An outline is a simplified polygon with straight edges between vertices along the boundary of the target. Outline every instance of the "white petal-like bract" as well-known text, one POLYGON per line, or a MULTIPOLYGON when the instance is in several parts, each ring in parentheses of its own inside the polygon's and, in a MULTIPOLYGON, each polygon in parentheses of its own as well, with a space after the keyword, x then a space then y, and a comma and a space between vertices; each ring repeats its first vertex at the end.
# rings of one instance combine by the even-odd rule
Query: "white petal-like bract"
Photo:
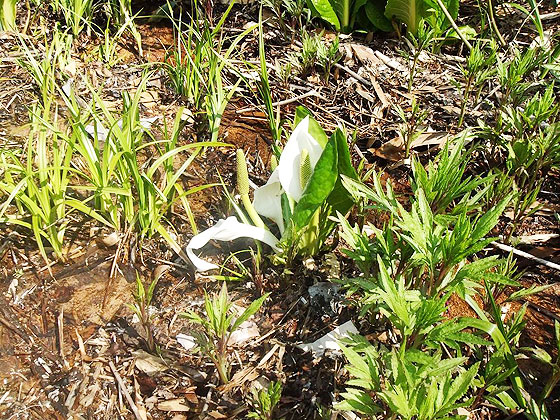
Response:
POLYGON ((270 231, 248 224, 240 223, 234 215, 225 219, 221 219, 212 227, 194 236, 190 241, 186 248, 186 253, 198 271, 207 271, 218 267, 217 265, 208 262, 200 258, 194 254, 193 250, 203 248, 210 240, 229 241, 243 237, 255 239, 267 244, 273 248, 275 252, 280 251, 277 247, 278 240, 270 231))
POLYGON ((278 168, 274 170, 266 184, 254 190, 254 200, 253 205, 256 211, 262 216, 264 216, 270 219, 278 225, 281 235, 284 231, 284 224, 281 201, 281 197, 284 192, 279 180, 278 168))
POLYGON ((278 168, 279 181, 289 197, 297 202, 301 199, 303 192, 300 179, 300 174, 301 156, 304 149, 308 152, 312 169, 313 170, 323 151, 323 148, 309 132, 309 117, 307 116, 298 124, 285 146, 280 157, 278 168))

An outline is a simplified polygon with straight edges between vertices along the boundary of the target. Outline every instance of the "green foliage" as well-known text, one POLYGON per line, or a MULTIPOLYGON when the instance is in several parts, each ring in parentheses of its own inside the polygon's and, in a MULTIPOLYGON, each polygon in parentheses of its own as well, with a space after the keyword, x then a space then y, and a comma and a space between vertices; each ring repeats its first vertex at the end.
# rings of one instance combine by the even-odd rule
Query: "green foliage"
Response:
POLYGON ((0 0, 0 30, 13 31, 17 30, 16 23, 16 10, 17 0, 0 0))
POLYGON ((205 83, 204 76, 207 66, 208 59, 212 53, 212 39, 208 39, 211 34, 208 28, 204 27, 201 29, 192 22, 189 24, 184 21, 181 13, 176 19, 173 15, 169 16, 173 23, 175 36, 175 44, 173 48, 166 53, 162 68, 169 78, 169 82, 174 91, 180 95, 192 106, 198 110, 203 106, 205 83))
POLYGON ((222 75, 224 67, 230 66, 229 60, 239 44, 256 26, 251 26, 230 40, 230 44, 227 50, 223 51, 222 27, 234 4, 233 1, 215 26, 211 26, 209 21, 205 19, 198 19, 198 15, 189 16, 185 20, 180 13, 177 19, 172 13, 169 17, 173 24, 177 44, 168 52, 161 66, 166 74, 173 89, 197 111, 206 110, 196 115, 203 115, 209 127, 211 141, 217 141, 221 120, 227 104, 236 91, 241 79, 228 88, 224 87, 222 75))
POLYGON ((289 29, 303 28, 305 22, 310 21, 310 10, 305 6, 307 5, 306 0, 263 0, 262 4, 272 10, 284 35, 288 35, 289 29))
MULTIPOLYGON (((413 197, 410 211, 406 210, 396 198, 390 185, 383 191, 379 177, 375 177, 373 189, 357 182, 344 178, 344 184, 353 195, 370 200, 372 208, 385 213, 389 216, 389 221, 384 228, 382 235, 378 230, 374 240, 377 244, 373 248, 378 250, 380 257, 391 269, 394 276, 404 274, 406 284, 420 290, 427 296, 433 296, 453 289, 466 290, 472 287, 468 280, 480 280, 479 276, 495 265, 488 259, 482 260, 490 265, 478 261, 479 272, 469 265, 463 266, 466 260, 488 245, 494 239, 485 237, 497 223, 499 217, 510 200, 508 196, 485 214, 477 216, 468 216, 467 209, 473 202, 467 198, 469 193, 481 183, 467 180, 463 182, 451 181, 451 177, 459 175, 443 164, 442 175, 446 173, 450 185, 454 185, 453 189, 448 190, 441 187, 448 184, 437 182, 436 170, 432 168, 429 176, 416 165, 413 197), (433 211, 444 211, 448 203, 461 199, 452 213, 445 215, 433 211), (424 185, 429 192, 429 199, 423 188, 424 185)), ((350 250, 363 256, 365 248, 350 250)), ((441 155, 445 163, 449 152, 445 149, 441 155)), ((500 281, 501 277, 494 277, 492 281, 500 281)))
POLYGON ((45 39, 44 54, 40 49, 30 45, 20 37, 20 43, 23 54, 21 58, 17 59, 16 63, 21 67, 27 71, 40 95, 41 103, 44 105, 51 102, 53 97, 57 94, 57 77, 69 62, 71 50, 72 38, 66 34, 54 31, 50 42, 45 39))
POLYGON ((498 59, 497 76, 502 92, 500 105, 496 110, 496 122, 494 127, 483 126, 484 133, 493 141, 494 151, 505 155, 504 165, 496 169, 497 180, 490 198, 504 196, 512 187, 515 193, 513 199, 513 217, 507 236, 508 241, 524 219, 537 209, 534 205, 542 185, 548 173, 559 164, 558 140, 559 136, 558 119, 560 108, 556 102, 556 87, 550 83, 545 89, 535 92, 542 84, 538 71, 546 63, 554 59, 554 55, 551 51, 536 47, 522 51, 514 50, 512 59, 506 62, 498 59))
POLYGON ((332 68, 341 58, 339 51, 339 40, 338 36, 330 43, 325 42, 322 32, 318 34, 310 35, 305 30, 302 34, 302 49, 291 58, 291 63, 297 66, 299 70, 302 74, 306 74, 318 66, 323 70, 324 77, 327 82, 332 68))
POLYGON ((21 152, 2 150, 0 154, 0 169, 2 176, 0 183, 0 191, 6 194, 6 199, 0 208, 0 223, 8 223, 22 226, 31 230, 39 247, 39 251, 47 264, 49 264, 47 252, 43 239, 49 243, 57 259, 64 260, 65 254, 63 243, 68 223, 68 215, 71 211, 76 210, 86 213, 99 221, 104 222, 102 217, 87 207, 85 202, 72 198, 69 193, 72 172, 71 163, 73 143, 65 141, 59 130, 58 112, 51 100, 42 107, 36 106, 30 111, 31 123, 31 131, 26 147, 21 152), (10 212, 10 204, 16 204, 15 213, 10 212))
POLYGON ((192 16, 183 16, 181 11, 177 17, 170 12, 168 17, 173 25, 175 36, 175 45, 166 55, 162 67, 169 77, 171 85, 176 92, 182 96, 197 110, 202 107, 206 91, 209 89, 217 70, 221 70, 238 43, 245 37, 246 31, 234 39, 232 45, 223 56, 219 57, 222 47, 223 41, 220 37, 222 26, 230 11, 232 6, 230 5, 216 26, 211 27, 209 22, 196 14, 192 16))
POLYGON ((491 292, 502 290, 506 286, 518 286, 511 260, 501 261, 494 257, 476 259, 476 254, 493 239, 487 237, 510 200, 507 196, 485 213, 480 213, 481 202, 493 177, 474 179, 465 175, 471 151, 462 151, 469 135, 463 134, 453 147, 446 146, 426 169, 414 158, 411 184, 413 192, 410 204, 403 205, 396 197, 389 182, 384 190, 379 177, 373 177, 373 187, 369 188, 357 181, 343 178, 343 183, 356 199, 365 199, 371 209, 379 213, 385 224, 382 229, 370 225, 365 229, 352 226, 339 214, 337 220, 341 225, 342 237, 350 248, 342 251, 354 260, 364 275, 341 281, 358 303, 361 315, 387 323, 393 332, 392 347, 375 348, 363 337, 355 336, 343 346, 351 377, 339 408, 371 415, 385 413, 402 418, 451 418, 458 407, 476 405, 486 397, 506 412, 521 409, 528 410, 535 419, 547 411, 536 400, 525 401, 526 396, 514 353, 524 324, 524 308, 507 323, 502 322, 500 309, 496 304, 491 292), (479 318, 448 318, 444 316, 452 293, 464 298, 474 309, 479 318), (477 356, 488 350, 489 359, 483 364, 462 357, 465 345, 477 356), (483 287, 490 315, 480 309, 471 296, 483 287))
POLYGON ((545 409, 544 402, 550 395, 560 380, 560 323, 555 320, 554 328, 557 352, 556 358, 554 361, 552 355, 539 347, 521 349, 530 353, 533 358, 550 367, 551 369, 551 373, 541 393, 538 397, 538 403, 542 408, 540 409, 545 409))
POLYGON ((384 7, 381 2, 370 0, 308 0, 308 5, 314 14, 320 17, 334 27, 337 31, 348 32, 358 28, 367 29, 378 29, 386 31, 391 31, 390 21, 383 15, 384 7))
POLYGON ((94 10, 93 5, 93 0, 56 0, 51 2, 51 6, 56 13, 62 12, 67 29, 71 32, 75 39, 85 28, 90 33, 94 10))
MULTIPOLYGON (((416 35, 421 29, 423 18, 428 22, 433 29, 437 29, 440 33, 449 27, 449 23, 437 2, 432 0, 389 0, 385 2, 377 0, 308 0, 308 4, 313 13, 334 27, 337 31, 350 32, 357 29, 391 31, 396 20, 405 24, 409 33, 416 35)), ((459 5, 458 0, 442 1, 454 20, 457 16, 459 5)))
POLYGON ((481 199, 489 189, 492 177, 481 177, 465 176, 465 172, 470 161, 471 150, 464 151, 465 144, 473 139, 469 132, 463 132, 452 145, 446 143, 440 153, 424 167, 417 158, 412 157, 412 165, 413 175, 411 186, 414 193, 422 190, 434 214, 445 214, 452 205, 455 213, 464 208, 468 212, 482 207, 481 199), (480 191, 473 194, 479 187, 480 191))
POLYGON ((427 10, 427 3, 423 0, 388 0, 384 15, 390 19, 397 19, 407 25, 407 31, 414 35, 416 35, 420 26, 421 21, 427 10))
POLYGON ((78 188, 87 191, 91 191, 94 208, 104 215, 115 229, 120 230, 126 226, 133 226, 140 236, 149 238, 156 234, 160 234, 179 255, 183 255, 183 251, 167 230, 166 217, 177 200, 181 202, 189 217, 193 231, 197 231, 187 198, 188 195, 214 185, 206 185, 185 191, 178 180, 185 173, 204 147, 226 145, 218 142, 201 142, 179 146, 178 140, 185 123, 182 119, 183 109, 179 108, 171 131, 164 125, 164 140, 156 140, 152 132, 145 127, 139 116, 139 102, 149 74, 146 74, 135 94, 131 97, 127 92, 123 92, 123 110, 118 116, 108 109, 94 89, 90 87, 92 98, 92 104, 84 109, 72 90, 63 96, 73 118, 73 128, 70 135, 76 150, 86 164, 81 175, 87 180, 87 184, 78 188), (142 154, 149 149, 155 152, 153 162, 144 170, 140 164, 142 154), (174 158, 187 151, 192 152, 177 170, 174 164, 174 158), (99 107, 100 114, 88 111, 99 107), (88 128, 87 123, 92 120, 93 124, 88 128), (145 137, 151 140, 144 142, 145 137))
POLYGON ((248 418, 262 420, 270 420, 275 419, 274 414, 274 410, 280 399, 282 392, 282 383, 279 381, 274 381, 269 384, 269 387, 258 390, 253 388, 251 391, 252 393, 252 399, 251 404, 253 407, 253 411, 248 413, 248 418))
POLYGON ((156 352, 158 349, 154 339, 152 320, 153 316, 150 313, 150 308, 152 301, 155 288, 159 280, 160 276, 155 276, 146 291, 145 287, 139 274, 137 272, 136 279, 136 290, 133 294, 134 304, 128 304, 129 308, 135 313, 138 318, 140 323, 144 329, 148 351, 152 352, 156 352))
POLYGON ((368 415, 375 415, 386 411, 392 415, 405 419, 447 419, 457 408, 468 406, 472 400, 466 398, 478 369, 478 362, 468 368, 464 367, 466 359, 462 357, 442 359, 440 352, 434 351, 420 352, 416 350, 404 349, 390 351, 382 347, 377 350, 363 337, 356 335, 346 341, 342 349, 349 363, 346 367, 353 378, 348 381, 346 391, 340 394, 344 401, 336 406, 340 410, 351 410, 368 415))
POLYGON ((203 327, 203 332, 196 337, 197 342, 201 349, 213 362, 218 372, 220 379, 223 384, 229 382, 230 367, 228 359, 228 343, 233 332, 237 330, 242 323, 246 321, 259 310, 266 299, 269 295, 268 293, 254 301, 238 316, 232 313, 233 305, 229 298, 226 282, 224 282, 219 294, 209 297, 205 292, 205 316, 204 318, 192 311, 182 314, 189 320, 203 327))
MULTIPOLYGON (((402 138, 405 148, 405 156, 407 159, 410 155, 410 148, 413 143, 422 133, 422 124, 428 115, 428 111, 421 111, 419 104, 414 97, 412 100, 410 112, 406 112, 397 103, 394 107, 397 114, 401 122, 399 129, 401 138, 402 138)), ((411 77, 409 80, 409 86, 412 90, 412 85, 414 70, 414 66, 411 70, 411 77)))
POLYGON ((495 74, 495 70, 497 46, 496 42, 492 42, 485 48, 478 42, 471 50, 467 59, 466 65, 461 67, 465 83, 458 126, 461 127, 463 123, 469 99, 474 95, 475 102, 478 102, 483 86, 490 77, 495 74))
POLYGON ((133 15, 132 10, 132 0, 105 0, 100 6, 104 9, 107 19, 107 25, 103 34, 105 37, 104 44, 108 44, 107 37, 107 33, 115 34, 115 39, 113 39, 112 45, 117 45, 117 39, 126 32, 130 33, 136 42, 139 55, 142 56, 143 54, 141 35, 134 22, 135 18, 139 15, 133 15), (111 27, 116 29, 111 30, 111 27))
POLYGON ((259 65, 259 83, 257 87, 259 94, 263 101, 265 107, 273 142, 272 148, 275 156, 280 157, 280 145, 282 134, 280 115, 280 108, 276 111, 274 110, 272 94, 268 77, 268 73, 265 50, 262 14, 262 7, 259 16, 259 65))
MULTIPOLYGON (((328 140, 301 197, 285 221, 286 230, 282 237, 280 245, 284 250, 278 259, 290 263, 296 255, 303 256, 312 256, 317 254, 322 247, 326 239, 335 227, 334 221, 330 220, 330 216, 338 212, 344 214, 349 211, 353 204, 353 200, 342 184, 342 176, 357 180, 357 175, 352 165, 346 137, 341 130, 337 129, 328 140)), ((316 124, 316 129, 323 130, 316 124)))
POLYGON ((121 22, 121 18, 119 18, 118 30, 114 33, 110 28, 110 21, 108 21, 105 29, 102 33, 103 37, 102 42, 97 48, 97 52, 100 60, 106 63, 110 67, 114 66, 120 61, 121 57, 118 56, 117 51, 120 40, 127 31, 131 32, 137 40, 137 44, 139 48, 140 56, 142 53, 141 40, 140 35, 134 24, 134 19, 128 11, 125 11, 123 15, 124 21, 121 22))
POLYGON ((497 74, 499 83, 502 90, 501 106, 497 111, 501 111, 505 105, 510 104, 514 107, 518 106, 527 98, 531 88, 538 84, 537 80, 531 79, 531 75, 547 62, 549 52, 539 47, 534 47, 521 51, 515 48, 512 52, 512 57, 509 61, 497 60, 497 74))
POLYGON ((465 300, 480 318, 472 321, 474 327, 489 334, 493 340, 497 351, 495 359, 487 370, 482 378, 485 387, 489 393, 488 399, 505 413, 516 412, 520 410, 525 410, 528 419, 549 419, 545 407, 539 406, 535 400, 531 398, 524 388, 523 380, 517 364, 515 354, 521 332, 525 325, 523 318, 526 310, 526 304, 506 324, 502 319, 502 313, 491 292, 489 285, 485 283, 489 312, 483 311, 471 296, 466 296, 465 300), (511 388, 507 386, 502 381, 510 384, 511 388), (495 322, 490 322, 489 317, 495 322))

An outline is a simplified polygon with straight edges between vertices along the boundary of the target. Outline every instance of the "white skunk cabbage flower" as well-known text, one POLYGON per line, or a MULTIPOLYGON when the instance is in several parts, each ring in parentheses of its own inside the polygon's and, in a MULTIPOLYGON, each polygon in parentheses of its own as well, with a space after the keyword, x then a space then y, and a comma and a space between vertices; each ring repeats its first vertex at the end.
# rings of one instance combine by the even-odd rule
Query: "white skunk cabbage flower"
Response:
POLYGON ((254 197, 253 206, 260 215, 268 218, 278 225, 281 235, 284 231, 284 224, 281 200, 281 195, 285 192, 280 182, 278 168, 276 168, 265 185, 254 190, 254 197))
POLYGON ((301 199, 304 191, 304 187, 300 177, 300 170, 303 150, 306 150, 309 156, 312 170, 323 153, 323 148, 309 133, 309 118, 307 115, 298 125, 290 137, 282 152, 277 169, 280 183, 287 195, 292 199, 297 202, 301 199))
POLYGON ((208 271, 215 268, 220 268, 216 265, 208 262, 196 256, 192 250, 199 249, 205 246, 210 240, 229 241, 243 237, 251 238, 266 243, 276 252, 280 250, 277 246, 278 240, 270 231, 248 224, 240 223, 234 215, 225 219, 221 219, 212 227, 194 236, 190 241, 186 248, 186 253, 198 271, 208 271))
MULTIPOLYGON (((281 201, 281 196, 285 193, 292 201, 296 202, 300 200, 305 188, 301 179, 302 154, 308 158, 313 171, 323 151, 323 147, 309 134, 309 117, 305 117, 297 126, 288 140, 280 157, 278 167, 274 170, 266 184, 254 190, 254 197, 253 206, 257 213, 270 219, 278 225, 281 235, 285 230, 281 201)), ((198 271, 206 271, 219 267, 216 265, 205 261, 194 254, 193 250, 203 248, 210 240, 229 241, 242 237, 246 237, 261 241, 272 247, 275 252, 279 251, 277 244, 279 240, 269 231, 249 224, 241 223, 233 216, 226 219, 221 219, 212 227, 194 236, 186 247, 187 255, 198 271)))
POLYGON ((302 154, 307 153, 313 170, 323 151, 323 147, 309 134, 309 117, 307 116, 298 124, 285 146, 280 157, 278 166, 271 175, 267 183, 263 186, 256 189, 254 193, 254 200, 253 205, 256 211, 261 215, 270 219, 278 225, 281 235, 285 230, 281 202, 281 197, 284 192, 293 202, 298 202, 302 197, 305 187, 301 179, 301 174, 302 154))

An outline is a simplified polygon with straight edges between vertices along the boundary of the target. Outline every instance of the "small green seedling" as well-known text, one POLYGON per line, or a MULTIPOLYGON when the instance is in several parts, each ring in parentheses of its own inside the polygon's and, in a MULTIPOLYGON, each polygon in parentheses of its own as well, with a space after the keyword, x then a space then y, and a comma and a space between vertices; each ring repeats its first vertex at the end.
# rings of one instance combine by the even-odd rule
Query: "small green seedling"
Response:
POLYGON ((248 413, 248 418, 262 420, 272 420, 273 418, 274 410, 281 397, 282 391, 282 383, 279 381, 274 381, 269 384, 269 387, 258 390, 256 389, 252 389, 252 397, 251 404, 254 410, 248 413))
POLYGON ((231 367, 228 360, 228 343, 233 332, 237 330, 243 322, 247 320, 258 311, 266 299, 270 295, 267 293, 254 301, 237 317, 232 313, 233 305, 229 298, 226 282, 224 282, 222 287, 220 293, 212 297, 205 294, 205 319, 192 311, 187 312, 182 315, 193 322, 202 326, 204 330, 196 338, 201 351, 207 355, 213 362, 218 372, 221 381, 224 385, 229 382, 231 367))
POLYGON ((133 293, 134 303, 127 306, 136 314, 139 319, 140 323, 144 330, 146 337, 146 343, 149 351, 153 353, 157 351, 158 347, 154 340, 153 327, 152 323, 153 315, 150 313, 149 308, 152 302, 154 290, 161 276, 155 276, 147 290, 146 290, 139 274, 137 272, 136 281, 137 288, 135 292, 133 293))

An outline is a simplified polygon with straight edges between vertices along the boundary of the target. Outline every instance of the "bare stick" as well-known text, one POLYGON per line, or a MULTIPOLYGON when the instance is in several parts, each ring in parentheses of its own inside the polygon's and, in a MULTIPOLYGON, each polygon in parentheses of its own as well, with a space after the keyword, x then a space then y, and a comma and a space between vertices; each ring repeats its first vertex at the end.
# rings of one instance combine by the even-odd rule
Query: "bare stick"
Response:
POLYGON ((555 263, 551 262, 545 260, 523 251, 518 250, 510 246, 496 242, 492 242, 491 244, 496 247, 507 252, 511 252, 516 255, 535 261, 550 268, 560 271, 560 265, 555 263))
MULTIPOLYGON (((272 103, 273 107, 286 105, 300 100, 306 98, 310 96, 318 96, 318 92, 313 89, 312 90, 296 97, 276 102, 272 103)), ((255 107, 250 107, 242 109, 236 111, 237 114, 239 114, 251 111, 257 110, 260 108, 253 106, 255 107)))
POLYGON ((143 420, 138 409, 126 387, 122 379, 115 366, 111 360, 109 360, 108 363, 111 370, 117 381, 122 394, 124 395, 134 414, 137 420, 143 420))
POLYGON ((436 0, 439 6, 442 10, 446 17, 457 34, 470 51, 473 47, 460 30, 452 17, 446 7, 443 3, 442 0, 436 0))
POLYGON ((63 323, 64 311, 61 307, 61 310, 57 318, 58 339, 59 343, 59 352, 62 359, 65 362, 64 336, 64 328, 63 323))
POLYGON ((365 85, 369 87, 373 86, 372 85, 371 82, 359 75, 355 72, 349 68, 338 63, 335 63, 334 66, 346 72, 359 81, 365 85))

